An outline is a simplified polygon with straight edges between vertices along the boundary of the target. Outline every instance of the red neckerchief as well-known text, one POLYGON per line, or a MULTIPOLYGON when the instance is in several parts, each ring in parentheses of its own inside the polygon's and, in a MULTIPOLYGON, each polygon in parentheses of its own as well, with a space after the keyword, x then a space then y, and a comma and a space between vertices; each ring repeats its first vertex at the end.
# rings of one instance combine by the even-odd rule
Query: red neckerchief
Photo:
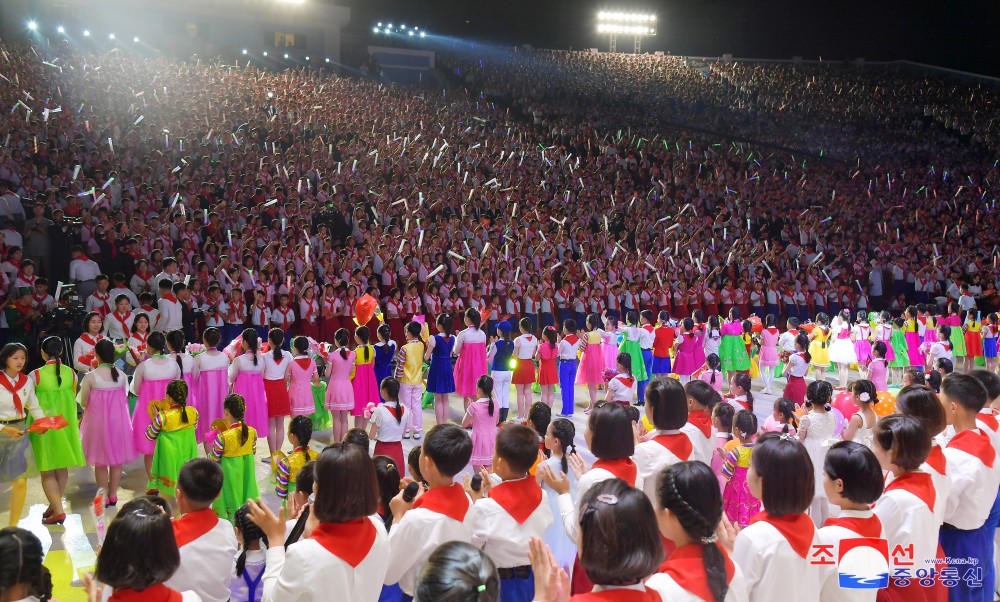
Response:
POLYGON ((593 468, 600 468, 610 472, 613 476, 623 480, 630 486, 634 487, 637 481, 637 468, 633 461, 629 458, 623 458, 621 459, 611 460, 599 459, 593 464, 593 468))
POLYGON ((644 591, 626 589, 615 589, 593 592, 577 594, 572 597, 573 602, 661 602, 663 598, 655 591, 648 588, 644 591))
POLYGON ((707 438, 711 437, 712 424, 710 415, 707 409, 705 410, 698 410, 690 411, 688 417, 688 423, 698 428, 704 435, 707 438))
POLYGON ((984 424, 995 433, 1000 429, 1000 424, 992 411, 987 411, 985 412, 980 412, 977 416, 977 420, 984 424))
POLYGON ((766 330, 772 335, 777 333, 778 331, 778 329, 777 328, 772 326, 773 327, 768 327, 766 330))
MULTIPOLYGON (((667 560, 661 565, 659 572, 664 573, 671 577, 681 588, 703 600, 714 600, 714 596, 709 588, 707 574, 704 567, 704 546, 697 544, 689 544, 674 550, 667 560)), ((727 583, 731 582, 735 573, 735 565, 725 550, 719 545, 719 549, 723 557, 727 583)))
POLYGON ((275 313, 278 313, 282 315, 282 320, 281 322, 283 325, 288 324, 288 314, 291 310, 291 308, 282 308, 280 307, 275 310, 275 313))
POLYGON ((12 394, 13 401, 16 412, 20 417, 24 412, 23 407, 18 394, 18 391, 26 385, 29 378, 22 373, 18 373, 16 382, 11 384, 9 376, 5 374, 0 376, 0 386, 6 389, 12 394))
POLYGON ((945 456, 944 456, 943 451, 940 445, 934 444, 925 462, 934 470, 941 475, 946 475, 946 469, 947 465, 945 456))
POLYGON ((630 388, 634 385, 635 381, 634 377, 626 375, 618 375, 614 378, 618 380, 628 388, 630 388))
POLYGON ((92 337, 89 333, 85 333, 81 335, 80 339, 89 345, 96 346, 96 343, 103 339, 103 335, 99 334, 96 335, 96 338, 92 337))
POLYGON ((996 453, 990 442, 989 436, 977 429, 973 429, 956 434, 948 443, 947 447, 957 449, 977 458, 988 468, 992 468, 996 457, 996 453))
POLYGON ((173 528, 177 543, 178 548, 182 547, 206 534, 214 527, 218 524, 219 518, 211 508, 187 513, 180 518, 172 521, 173 528))
POLYGON ((921 472, 910 472, 897 477, 885 487, 884 493, 897 489, 906 491, 912 494, 922 501, 933 514, 936 498, 936 491, 930 474, 921 472))
POLYGON ((797 329, 789 329, 787 332, 792 335, 795 336, 797 336, 799 332, 799 330, 797 329))
POLYGON ((815 529, 814 523, 806 514, 794 514, 779 516, 774 516, 763 510, 751 520, 750 524, 763 521, 768 523, 778 530, 797 554, 805 560, 812 543, 815 529))
POLYGON ((529 476, 525 478, 513 481, 507 481, 493 487, 490 491, 490 498, 497 502, 519 525, 525 522, 542 502, 542 490, 535 478, 529 476))
POLYGON ((682 433, 674 433, 672 434, 663 434, 655 436, 652 440, 661 445, 672 453, 681 461, 687 461, 690 457, 693 451, 693 445, 689 437, 682 433))
POLYGON ((435 487, 430 489, 415 501, 413 508, 424 508, 436 513, 441 514, 459 522, 464 522, 466 516, 471 508, 471 501, 460 484, 455 483, 449 486, 435 487))
POLYGON ((838 526, 846 529, 856 534, 861 537, 870 538, 877 538, 881 537, 882 531, 882 524, 878 517, 872 513, 870 517, 861 517, 845 516, 837 518, 828 518, 825 522, 823 526, 838 526))
POLYGON ((112 315, 121 323, 126 338, 131 337, 129 328, 126 323, 127 319, 132 315, 131 312, 126 312, 124 316, 120 315, 116 310, 112 315))
POLYGON ((647 324, 642 326, 642 327, 646 332, 651 333, 654 331, 654 327, 650 324, 647 324))
POLYGON ((388 403, 383 404, 383 408, 384 406, 395 419, 399 420, 402 415, 404 411, 404 408, 398 404, 398 401, 395 406, 388 403))
POLYGON ((170 301, 175 303, 178 302, 177 298, 171 293, 169 293, 164 295, 163 294, 162 299, 165 300, 170 301))
POLYGON ((137 276, 142 280, 148 283, 148 282, 153 276, 152 272, 136 272, 136 276, 137 276))
POLYGON ((376 539, 377 531, 370 519, 366 517, 343 523, 334 523, 322 522, 313 530, 309 538, 319 543, 322 547, 354 568, 358 566, 369 554, 376 539))
POLYGON ((310 366, 310 362, 312 361, 310 357, 299 357, 294 360, 303 370, 307 370, 310 366))
POLYGON ((169 588, 162 584, 157 584, 140 591, 128 589, 119 590, 119 589, 114 590, 108 602, 182 602, 183 597, 181 593, 169 588))
POLYGON ((564 340, 565 340, 571 345, 572 345, 576 344, 579 339, 575 334, 571 334, 566 336, 564 340))

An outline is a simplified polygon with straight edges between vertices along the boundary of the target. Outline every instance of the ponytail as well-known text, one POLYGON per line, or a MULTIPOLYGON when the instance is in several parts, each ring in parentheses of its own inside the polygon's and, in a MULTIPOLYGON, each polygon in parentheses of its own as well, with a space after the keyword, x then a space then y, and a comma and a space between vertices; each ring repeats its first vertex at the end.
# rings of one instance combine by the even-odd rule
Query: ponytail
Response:
POLYGON ((284 332, 277 328, 273 328, 268 332, 268 338, 271 346, 273 361, 278 364, 282 358, 282 346, 284 342, 284 332))
MULTIPOLYGON (((56 377, 58 386, 62 386, 61 369, 61 356, 63 352, 63 343, 61 338, 53 336, 43 339, 41 346, 41 351, 51 358, 55 360, 56 364, 56 377)), ((96 356, 96 347, 95 354, 96 356)))
POLYGON ((493 397, 494 385, 494 381, 492 377, 485 375, 480 376, 477 382, 477 389, 482 393, 483 393, 488 400, 488 411, 490 416, 493 416, 495 408, 493 397))
POLYGON ((242 334, 242 341, 248 346, 250 353, 251 351, 254 366, 258 365, 257 353, 259 346, 259 339, 256 330, 252 328, 246 328, 242 334))
POLYGON ((574 440, 575 436, 575 426, 573 422, 564 418, 559 418, 551 422, 553 437, 560 443, 563 453, 560 464, 563 474, 569 474, 569 470, 567 456, 571 453, 575 453, 576 451, 574 440))
POLYGON ((114 364, 115 354, 114 344, 109 339, 101 339, 95 346, 95 354, 102 363, 110 365, 109 366, 113 382, 117 383, 119 374, 117 369, 114 364))
POLYGON ((336 331, 334 336, 335 342, 340 348, 340 354, 343 360, 348 360, 348 353, 346 347, 349 341, 349 334, 347 330, 343 328, 341 328, 336 331))
POLYGON ((249 437, 249 430, 244 420, 245 412, 245 402, 243 396, 239 394, 233 393, 227 396, 224 400, 224 408, 235 418, 241 423, 240 442, 240 446, 245 445, 249 437))
POLYGON ((166 334, 165 340, 170 350, 175 353, 175 359, 181 375, 183 378, 184 369, 182 355, 185 342, 184 332, 180 330, 173 330, 166 334))

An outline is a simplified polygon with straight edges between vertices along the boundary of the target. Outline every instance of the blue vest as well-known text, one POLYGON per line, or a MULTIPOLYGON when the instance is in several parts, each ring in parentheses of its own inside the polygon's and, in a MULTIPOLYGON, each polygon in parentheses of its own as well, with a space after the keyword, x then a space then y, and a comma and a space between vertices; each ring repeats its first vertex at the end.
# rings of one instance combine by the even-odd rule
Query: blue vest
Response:
POLYGON ((491 369, 495 371, 511 371, 510 362, 514 347, 513 342, 500 339, 494 343, 496 351, 491 369))

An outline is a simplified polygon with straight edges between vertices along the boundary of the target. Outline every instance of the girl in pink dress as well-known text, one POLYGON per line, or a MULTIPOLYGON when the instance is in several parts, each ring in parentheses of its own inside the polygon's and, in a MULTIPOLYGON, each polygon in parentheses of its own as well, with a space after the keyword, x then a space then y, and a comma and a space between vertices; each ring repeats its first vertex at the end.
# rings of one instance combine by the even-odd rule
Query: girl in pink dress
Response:
POLYGON ((590 396, 590 404, 585 412, 590 412, 597 400, 597 387, 604 383, 604 375, 605 365, 603 337, 605 331, 599 328, 599 317, 595 314, 590 314, 586 319, 588 331, 583 335, 582 354, 582 359, 579 366, 576 379, 576 384, 587 385, 590 396))
POLYGON ((766 326, 760 335, 761 341, 759 360, 760 371, 764 386, 764 393, 768 394, 772 394, 771 385, 774 374, 774 368, 779 364, 779 356, 777 350, 777 345, 780 334, 778 330, 774 325, 775 319, 773 315, 769 314, 765 319, 766 326))
POLYGON ((477 391, 478 399, 468 407, 462 423, 463 427, 472 426, 471 435, 473 446, 470 462, 473 468, 473 474, 478 474, 482 467, 491 468, 498 427, 493 396, 493 380, 490 376, 482 375, 477 382, 477 391))
POLYGON ((742 410, 736 413, 733 422, 733 437, 739 439, 740 445, 730 451, 722 467, 722 474, 727 480, 723 495, 723 506, 728 519, 742 528, 748 526, 750 522, 761 510, 761 501, 753 496, 748 486, 747 477, 753 449, 753 438, 757 431, 757 419, 750 411, 742 410))
POLYGON ((267 433, 269 428, 266 393, 264 387, 263 374, 265 367, 264 359, 259 352, 259 339, 256 329, 248 328, 242 332, 242 354, 234 358, 229 369, 229 380, 233 392, 243 396, 245 403, 244 422, 255 429, 259 433, 267 433))
POLYGON ((871 359, 871 329, 868 320, 867 314, 863 311, 859 311, 857 315, 857 321, 852 328, 851 333, 861 375, 864 376, 867 366, 871 359))
POLYGON ((465 324, 467 328, 460 332, 456 338, 453 350, 453 354, 457 356, 453 374, 455 382, 456 392, 463 397, 464 409, 468 408, 478 394, 477 386, 480 377, 488 373, 486 350, 487 335, 481 328, 481 314, 475 308, 469 308, 465 313, 465 324))
POLYGON ((884 342, 886 351, 883 357, 887 362, 891 362, 896 358, 891 343, 892 330, 891 321, 891 316, 888 311, 884 311, 879 314, 878 321, 873 332, 874 342, 884 342))
POLYGON ((208 327, 203 334, 203 342, 206 350, 194 358, 198 370, 195 386, 199 403, 199 419, 196 429, 198 440, 203 442, 207 454, 214 443, 216 433, 211 426, 216 420, 224 418, 223 403, 229 392, 228 370, 230 364, 228 356, 216 349, 221 341, 221 332, 218 328, 208 327))
POLYGON ((538 383, 540 387, 542 402, 551 407, 553 402, 554 389, 559 380, 558 376, 557 361, 558 355, 557 332, 554 327, 546 327, 543 331, 543 341, 537 346, 535 356, 539 360, 538 383))
POLYGON ((685 384, 691 380, 691 376, 701 365, 696 363, 695 352, 702 344, 702 338, 695 332, 694 321, 689 317, 682 320, 681 327, 681 334, 675 341, 675 353, 673 367, 674 371, 679 377, 680 383, 685 384))
POLYGON ((312 385, 321 385, 315 361, 309 356, 309 341, 305 336, 293 338, 292 346, 294 358, 290 369, 288 395, 290 402, 290 410, 291 416, 310 415, 315 412, 312 385))
POLYGON ((873 345, 872 352, 872 358, 868 367, 868 377, 875 385, 877 391, 888 391, 887 381, 888 369, 888 364, 885 358, 886 350, 891 348, 882 341, 878 341, 873 345))
POLYGON ((181 373, 175 360, 163 354, 166 344, 163 333, 153 332, 147 340, 147 351, 150 357, 139 364, 133 376, 132 390, 138 398, 132 416, 132 427, 133 445, 136 452, 144 456, 147 473, 147 478, 151 468, 155 442, 146 439, 146 430, 152 422, 148 409, 150 402, 164 399, 166 395, 166 386, 173 380, 181 378, 181 373))
POLYGON ((329 378, 326 395, 325 406, 332 412, 333 426, 333 441, 341 441, 348 429, 348 413, 355 408, 354 391, 351 382, 351 373, 355 366, 356 353, 348 350, 349 334, 346 329, 342 328, 335 332, 335 341, 337 349, 327 354, 327 361, 329 368, 329 378))
POLYGON ((602 349, 605 369, 617 371, 617 358, 619 351, 618 336, 616 332, 616 320, 610 320, 604 325, 607 330, 601 331, 602 341, 602 349))
POLYGON ((113 365, 115 352, 112 343, 99 342, 95 349, 95 354, 100 363, 97 368, 87 373, 81 381, 79 395, 80 403, 84 410, 85 419, 80 422, 80 430, 84 454, 87 463, 94 466, 96 484, 107 491, 106 505, 114 506, 117 502, 117 493, 122 474, 122 466, 135 458, 135 453, 127 398, 128 378, 113 365))

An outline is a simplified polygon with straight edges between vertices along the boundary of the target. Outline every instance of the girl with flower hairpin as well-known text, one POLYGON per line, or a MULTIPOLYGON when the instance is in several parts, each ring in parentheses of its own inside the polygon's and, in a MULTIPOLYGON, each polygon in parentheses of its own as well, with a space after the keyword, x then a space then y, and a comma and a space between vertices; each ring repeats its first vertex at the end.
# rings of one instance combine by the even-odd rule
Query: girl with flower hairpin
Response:
POLYGON ((859 411, 853 414, 841 435, 842 439, 846 441, 854 441, 862 444, 870 448, 878 416, 872 408, 878 401, 875 384, 869 380, 858 380, 851 384, 849 390, 852 396, 852 401, 859 411))

